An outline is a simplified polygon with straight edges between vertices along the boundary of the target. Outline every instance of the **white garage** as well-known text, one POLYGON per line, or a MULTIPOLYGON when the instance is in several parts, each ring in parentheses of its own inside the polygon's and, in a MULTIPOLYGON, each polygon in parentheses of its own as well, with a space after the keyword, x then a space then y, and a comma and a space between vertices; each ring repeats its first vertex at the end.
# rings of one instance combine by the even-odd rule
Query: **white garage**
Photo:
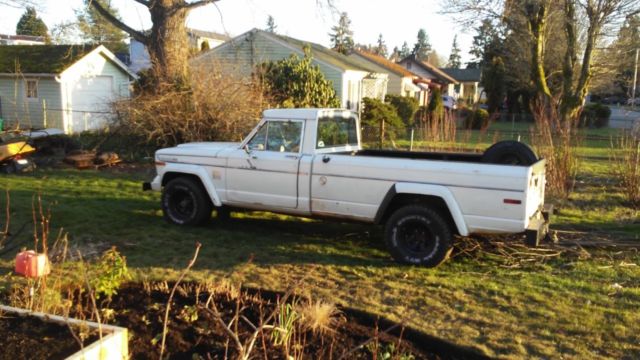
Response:
POLYGON ((0 117, 4 119, 8 126, 36 129, 43 128, 58 128, 68 134, 101 129, 113 121, 115 115, 111 108, 114 100, 130 97, 130 85, 136 76, 104 46, 66 45, 46 45, 14 46, 0 46, 0 105, 0 117), (21 64, 19 72, 12 70, 14 64, 21 64))

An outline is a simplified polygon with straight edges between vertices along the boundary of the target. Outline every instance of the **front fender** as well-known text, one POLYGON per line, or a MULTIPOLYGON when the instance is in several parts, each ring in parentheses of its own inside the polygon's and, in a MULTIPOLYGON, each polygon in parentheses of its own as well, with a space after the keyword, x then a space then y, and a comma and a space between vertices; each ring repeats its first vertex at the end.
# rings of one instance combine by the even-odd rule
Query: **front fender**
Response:
POLYGON ((213 204, 217 207, 222 206, 222 203, 216 190, 211 178, 207 172, 206 169, 201 166, 197 165, 174 163, 166 163, 161 172, 160 171, 157 178, 161 184, 165 175, 171 173, 186 174, 198 177, 206 190, 213 204))
POLYGON ((465 236, 470 235, 463 215, 455 198, 451 192, 447 187, 439 185, 422 184, 414 183, 395 183, 395 192, 398 193, 433 196, 441 198, 447 206, 460 235, 465 236))

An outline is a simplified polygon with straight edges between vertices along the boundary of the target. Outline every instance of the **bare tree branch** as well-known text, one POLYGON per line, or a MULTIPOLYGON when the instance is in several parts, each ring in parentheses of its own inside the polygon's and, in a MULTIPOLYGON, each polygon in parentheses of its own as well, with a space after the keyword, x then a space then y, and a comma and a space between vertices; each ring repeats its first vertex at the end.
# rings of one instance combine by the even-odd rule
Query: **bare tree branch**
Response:
POLYGON ((207 5, 211 4, 220 0, 201 0, 194 2, 190 3, 186 3, 183 7, 190 10, 193 9, 207 5))
POLYGON ((144 44, 148 44, 148 37, 140 31, 134 29, 123 22, 112 14, 106 9, 101 5, 99 1, 90 1, 89 4, 95 8, 98 13, 118 28, 124 31, 130 35, 136 40, 144 44))

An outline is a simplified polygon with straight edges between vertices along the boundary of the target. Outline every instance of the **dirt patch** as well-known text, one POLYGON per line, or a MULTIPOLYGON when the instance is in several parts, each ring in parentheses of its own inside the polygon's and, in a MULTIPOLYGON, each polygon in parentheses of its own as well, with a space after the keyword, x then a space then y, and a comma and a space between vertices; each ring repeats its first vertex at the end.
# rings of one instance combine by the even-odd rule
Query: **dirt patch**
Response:
MULTIPOLYGON (((303 359, 382 359, 434 359, 481 358, 470 351, 458 351, 436 342, 415 338, 415 331, 384 320, 378 321, 367 315, 341 310, 330 330, 322 332, 315 332, 298 323, 292 329, 290 340, 284 344, 275 339, 274 330, 264 330, 257 335, 252 359, 287 359, 287 354, 303 359), (414 341, 409 340, 405 334, 412 334, 414 341)), ((172 302, 169 318, 165 352, 172 359, 235 359, 239 352, 233 341, 212 312, 207 310, 206 302, 210 293, 192 285, 180 286, 172 302)), ((163 320, 169 295, 169 287, 129 284, 119 290, 110 303, 104 304, 114 315, 108 322, 130 329, 131 335, 129 343, 130 356, 135 359, 158 359, 163 329, 163 320)), ((277 324, 278 315, 269 320, 269 316, 278 305, 278 294, 263 295, 257 291, 226 291, 211 290, 216 294, 212 298, 222 319, 238 337, 242 343, 247 343, 262 322, 277 324)), ((294 310, 303 300, 289 302, 294 310)))
MULTIPOLYGON (((65 325, 44 321, 39 318, 31 316, 25 316, 5 313, 0 316, 0 360, 5 360, 64 359, 81 349, 80 345, 74 338, 69 328, 65 325)), ((98 334, 88 334, 84 344, 89 344, 98 339, 98 334)), ((79 336, 88 330, 75 329, 76 335, 79 336)))

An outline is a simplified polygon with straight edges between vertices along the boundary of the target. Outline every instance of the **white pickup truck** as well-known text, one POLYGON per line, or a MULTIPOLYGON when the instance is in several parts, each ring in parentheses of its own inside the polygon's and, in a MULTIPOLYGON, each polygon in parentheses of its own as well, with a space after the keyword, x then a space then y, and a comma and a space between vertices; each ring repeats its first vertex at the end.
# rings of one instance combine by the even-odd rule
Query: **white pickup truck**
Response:
POLYGON ((385 225, 385 239, 391 255, 398 261, 434 267, 446 260, 452 250, 454 235, 466 236, 475 233, 525 233, 527 243, 535 246, 548 231, 549 211, 544 208, 545 161, 538 159, 528 146, 512 141, 497 143, 482 154, 462 153, 413 152, 363 149, 360 140, 360 125, 356 113, 335 109, 280 109, 264 111, 263 118, 242 143, 209 142, 184 144, 156 151, 155 158, 157 175, 152 182, 143 184, 143 190, 162 191, 162 209, 167 220, 178 225, 198 225, 209 219, 215 206, 219 215, 240 209, 263 210, 299 216, 351 220, 385 225))

